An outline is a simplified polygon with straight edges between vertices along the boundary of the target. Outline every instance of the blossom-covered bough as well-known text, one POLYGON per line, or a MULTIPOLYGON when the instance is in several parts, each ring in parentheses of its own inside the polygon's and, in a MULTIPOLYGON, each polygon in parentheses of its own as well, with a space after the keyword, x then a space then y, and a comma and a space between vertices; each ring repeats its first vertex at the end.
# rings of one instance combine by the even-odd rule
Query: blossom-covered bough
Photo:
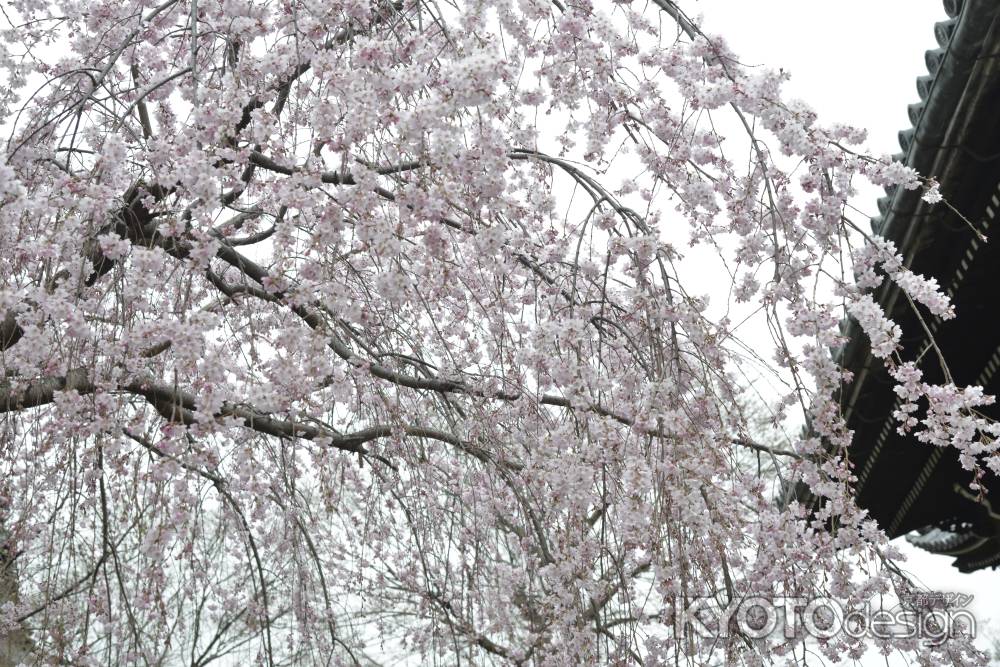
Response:
MULTIPOLYGON (((853 503, 846 452, 851 442, 835 399, 844 377, 827 349, 842 342, 837 323, 847 312, 859 321, 912 404, 931 401, 925 424, 907 407, 903 428, 927 428, 984 467, 997 429, 974 412, 987 399, 972 388, 928 386, 894 355, 902 333, 865 291, 885 279, 896 281, 926 318, 954 316, 936 283, 909 272, 890 243, 867 237, 845 213, 855 180, 920 188, 917 173, 859 152, 864 133, 845 127, 820 127, 807 107, 782 98, 783 73, 743 67, 719 39, 708 39, 674 2, 326 0, 14 1, 5 5, 3 113, 8 131, 0 174, 0 317, 4 568, 1 624, 8 656, 44 664, 206 664, 222 656, 268 664, 374 664, 404 658, 415 664, 756 664, 861 655, 868 642, 842 634, 820 642, 799 632, 754 638, 739 628, 704 638, 679 619, 694 600, 708 596, 723 608, 750 597, 831 597, 849 606, 910 590, 882 533, 853 503), (705 276, 684 259, 688 242, 717 256, 733 300, 765 322, 773 351, 744 342, 739 322, 711 307, 705 276), (775 498, 798 483, 826 500, 815 513, 775 498), (781 391, 751 392, 764 375, 781 391), (807 437, 788 437, 805 419, 807 437)), ((906 638, 878 643, 931 664, 979 664, 982 658, 961 633, 933 646, 906 638)))

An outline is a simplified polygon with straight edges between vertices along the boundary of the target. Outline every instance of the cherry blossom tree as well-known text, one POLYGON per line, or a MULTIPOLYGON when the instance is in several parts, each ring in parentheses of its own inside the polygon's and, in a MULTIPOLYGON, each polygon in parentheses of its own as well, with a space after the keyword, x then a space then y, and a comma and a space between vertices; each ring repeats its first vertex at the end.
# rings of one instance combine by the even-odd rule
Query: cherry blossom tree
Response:
MULTIPOLYGON (((783 72, 744 68, 720 38, 706 36, 675 2, 338 0, 15 0, 4 4, 2 109, 7 136, 0 169, 0 386, 3 567, 0 624, 8 660, 49 664, 207 664, 222 657, 237 663, 366 665, 403 659, 415 664, 806 664, 807 656, 858 657, 867 645, 844 635, 817 644, 804 635, 702 637, 676 621, 693 599, 709 597, 724 605, 753 596, 829 596, 849 605, 910 589, 884 536, 853 502, 846 453, 851 440, 834 398, 845 376, 828 352, 842 341, 837 322, 848 314, 859 321, 904 392, 901 426, 960 449, 970 467, 991 466, 990 423, 973 418, 981 390, 923 385, 919 370, 896 357, 901 332, 866 291, 889 279, 935 317, 955 314, 935 283, 910 272, 890 243, 867 235, 845 208, 857 182, 936 189, 909 168, 861 153, 861 130, 820 126, 811 110, 782 96, 783 72), (765 320, 772 351, 744 342, 740 327, 685 261, 699 251, 718 258, 729 292, 721 298, 765 320), (789 499, 788 490, 804 485, 825 501, 816 511, 789 499), (930 400, 926 420, 910 407, 930 400)), ((931 664, 981 664, 967 637, 929 647, 908 639, 882 643, 931 664)))

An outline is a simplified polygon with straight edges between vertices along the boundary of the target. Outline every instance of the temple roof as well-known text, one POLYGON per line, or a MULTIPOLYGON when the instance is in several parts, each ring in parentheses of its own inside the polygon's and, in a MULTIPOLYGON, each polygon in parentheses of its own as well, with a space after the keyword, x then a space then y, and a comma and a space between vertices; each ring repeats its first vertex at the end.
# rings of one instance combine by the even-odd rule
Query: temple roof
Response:
MULTIPOLYGON (((917 312, 897 287, 886 280, 874 295, 903 331, 901 358, 917 361, 927 383, 946 383, 946 375, 929 344, 928 330, 941 349, 957 386, 982 385, 988 394, 1000 394, 1000 242, 986 243, 1000 208, 1000 6, 996 0, 945 1, 946 20, 934 25, 938 47, 926 52, 927 75, 916 79, 920 101, 908 107, 912 127, 898 133, 902 152, 893 158, 938 181, 947 203, 933 205, 921 200, 922 190, 894 189, 878 202, 881 215, 872 221, 872 231, 893 241, 915 273, 936 278, 956 306, 957 318, 943 322, 921 307, 917 312)), ((972 474, 960 467, 957 449, 936 447, 899 434, 892 415, 899 402, 882 362, 871 357, 868 339, 855 321, 846 324, 847 343, 836 353, 842 365, 854 373, 853 381, 844 387, 841 397, 843 413, 855 435, 849 455, 857 477, 856 497, 892 538, 917 531, 909 541, 930 551, 956 556, 955 566, 965 572, 1000 563, 1000 519, 985 502, 967 492, 972 474)), ((988 499, 1000 493, 1000 484, 994 476, 984 484, 988 499)), ((983 410, 993 418, 1000 418, 1000 408, 983 410)))

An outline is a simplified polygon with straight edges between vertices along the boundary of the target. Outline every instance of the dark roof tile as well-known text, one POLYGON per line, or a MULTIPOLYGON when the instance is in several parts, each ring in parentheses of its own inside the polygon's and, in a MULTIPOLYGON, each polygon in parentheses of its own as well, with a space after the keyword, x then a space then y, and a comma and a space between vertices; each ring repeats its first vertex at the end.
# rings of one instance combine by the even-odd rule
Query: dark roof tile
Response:
POLYGON ((926 101, 932 86, 934 78, 928 75, 917 77, 916 85, 918 93, 922 101, 926 101))
POLYGON ((899 145, 904 152, 908 152, 913 141, 915 130, 914 128, 911 128, 899 131, 898 136, 899 145))
POLYGON ((925 63, 930 74, 932 75, 936 74, 938 70, 945 53, 945 50, 941 48, 929 50, 925 51, 925 63))
POLYGON ((934 27, 934 34, 939 46, 946 47, 951 39, 951 38, 958 23, 958 18, 953 18, 946 21, 936 23, 934 27))

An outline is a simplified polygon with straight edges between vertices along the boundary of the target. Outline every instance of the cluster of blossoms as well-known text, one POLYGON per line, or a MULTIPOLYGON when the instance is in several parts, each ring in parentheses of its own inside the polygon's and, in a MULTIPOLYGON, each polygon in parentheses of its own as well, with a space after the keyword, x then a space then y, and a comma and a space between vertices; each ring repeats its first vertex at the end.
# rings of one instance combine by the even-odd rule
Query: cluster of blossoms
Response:
MULTIPOLYGON (((940 447, 955 447, 959 453, 959 460, 964 468, 982 475, 984 466, 995 474, 1000 473, 1000 458, 997 454, 1000 444, 997 440, 1000 435, 1000 424, 982 415, 977 408, 994 404, 995 397, 984 394, 982 387, 975 386, 960 388, 953 384, 937 385, 922 382, 923 374, 914 362, 904 362, 889 372, 897 383, 893 389, 902 401, 892 415, 899 422, 898 431, 904 434, 919 427, 916 437, 921 441, 940 447), (918 418, 920 400, 927 402, 926 412, 918 418)), ((972 482, 972 489, 980 490, 979 482, 972 482)))
MULTIPOLYGON (((941 319, 954 313, 935 282, 911 273, 893 247, 875 240, 837 268, 843 244, 858 242, 843 218, 854 180, 918 188, 912 169, 859 156, 863 131, 821 126, 808 108, 783 98, 784 72, 744 68, 720 39, 706 37, 675 3, 494 1, 445 4, 382 0, 171 0, 158 4, 117 0, 13 0, 6 49, 35 55, 0 60, 17 86, 44 74, 48 84, 22 101, 2 95, 13 133, 0 166, 0 497, 0 529, 17 564, 0 572, 0 625, 25 659, 76 664, 205 663, 223 653, 237 663, 366 664, 375 654, 421 662, 544 665, 805 661, 806 637, 698 639, 664 631, 672 608, 694 597, 833 596, 847 604, 906 589, 885 537, 852 499, 848 431, 835 396, 848 376, 827 351, 841 342, 842 303, 871 338, 874 353, 891 365, 902 334, 868 292, 886 275, 919 305, 941 319), (760 313, 772 347, 742 339, 743 325, 710 294, 714 260, 736 300, 760 313), (802 485, 828 501, 815 513, 797 504, 787 491, 802 485), (712 116, 757 129, 754 136, 723 137, 712 116), (784 156, 809 166, 797 181, 784 156), (806 416, 813 431, 786 442, 806 416), (828 279, 857 269, 857 285, 828 279)), ((920 399, 931 401, 921 437, 980 459, 991 455, 992 425, 967 421, 988 399, 975 390, 925 385, 913 366, 897 366, 904 428, 914 428, 920 399)), ((982 657, 963 636, 938 644, 888 643, 926 663, 981 664, 982 657)), ((821 647, 831 659, 864 654, 864 643, 844 636, 821 647)))
POLYGON ((922 200, 932 205, 940 202, 943 200, 943 196, 940 191, 939 183, 933 180, 931 180, 922 196, 922 200))
POLYGON ((861 326, 870 339, 872 355, 882 359, 887 358, 897 349, 901 335, 901 331, 898 325, 888 318, 879 304, 868 294, 860 294, 847 305, 848 312, 861 326))
POLYGON ((952 319, 955 315, 954 308, 949 299, 941 290, 936 279, 923 277, 912 272, 904 264, 903 258, 897 251, 892 242, 880 237, 873 237, 868 239, 864 247, 853 253, 854 269, 856 277, 855 288, 866 291, 882 283, 881 271, 915 303, 924 306, 933 315, 943 320, 952 319))

